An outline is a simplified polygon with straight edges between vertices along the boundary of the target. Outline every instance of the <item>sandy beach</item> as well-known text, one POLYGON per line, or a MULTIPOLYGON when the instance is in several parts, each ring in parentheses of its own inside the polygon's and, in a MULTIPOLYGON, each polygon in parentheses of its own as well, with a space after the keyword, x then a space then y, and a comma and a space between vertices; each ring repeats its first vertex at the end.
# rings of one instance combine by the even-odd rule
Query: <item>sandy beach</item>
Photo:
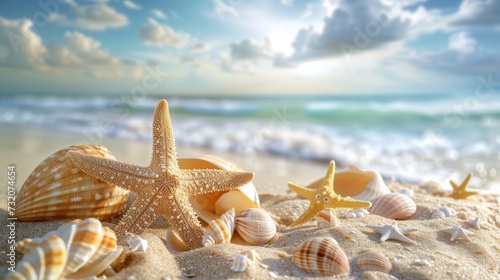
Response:
MULTIPOLYGON (((234 244, 225 244, 183 252, 168 251, 165 240, 168 224, 166 218, 160 218, 140 236, 150 243, 146 252, 131 252, 123 236, 118 243, 126 249, 112 266, 117 273, 109 279, 256 279, 321 277, 321 275, 307 273, 292 263, 291 256, 298 245, 307 238, 319 236, 329 236, 335 238, 348 257, 350 265, 350 273, 339 278, 344 279, 498 279, 500 275, 500 221, 499 216, 500 198, 498 194, 483 193, 466 200, 455 200, 441 195, 448 193, 448 188, 434 183, 424 183, 416 185, 387 182, 391 191, 396 192, 403 188, 412 189, 418 210, 410 219, 398 221, 399 228, 415 228, 419 230, 406 236, 415 241, 416 245, 390 240, 380 242, 380 235, 366 226, 389 224, 392 220, 374 215, 367 215, 361 218, 347 219, 345 208, 337 211, 341 222, 340 226, 321 230, 313 220, 303 226, 295 228, 288 227, 308 206, 309 202, 288 190, 287 183, 307 184, 324 175, 327 164, 291 160, 267 155, 249 155, 219 152, 178 146, 178 157, 189 157, 206 154, 213 154, 225 157, 237 163, 246 170, 255 172, 254 184, 259 194, 262 208, 269 212, 277 224, 277 233, 274 239, 264 246, 246 246, 234 244), (356 264, 357 255, 369 249, 381 252, 392 262, 392 269, 389 274, 373 271, 361 271, 356 264), (254 248, 262 260, 244 272, 233 272, 230 268, 235 255, 254 248), (459 225, 473 232, 469 241, 461 239, 450 241, 450 235, 438 230, 459 225), (443 206, 451 207, 458 213, 454 216, 441 219, 430 219, 431 211, 443 206), (464 221, 478 217, 491 228, 478 230, 467 225, 464 221)), ((77 135, 31 130, 17 130, 9 129, 10 137, 2 137, 3 161, 7 159, 16 164, 18 172, 17 187, 20 188, 24 180, 38 163, 57 150, 78 142, 82 138, 77 135)), ((146 165, 149 159, 150 143, 120 141, 113 139, 104 139, 103 144, 107 146, 120 161, 146 165)), ((47 221, 43 222, 17 222, 16 227, 16 240, 41 236, 55 229, 64 221, 47 221)), ((1 192, 1 221, 7 218, 5 192, 1 192)), ((6 247, 2 245, 0 261, 4 270, 7 258, 6 247)), ((7 231, 1 231, 2 244, 6 244, 7 231)), ((117 223, 117 217, 110 222, 117 223)))

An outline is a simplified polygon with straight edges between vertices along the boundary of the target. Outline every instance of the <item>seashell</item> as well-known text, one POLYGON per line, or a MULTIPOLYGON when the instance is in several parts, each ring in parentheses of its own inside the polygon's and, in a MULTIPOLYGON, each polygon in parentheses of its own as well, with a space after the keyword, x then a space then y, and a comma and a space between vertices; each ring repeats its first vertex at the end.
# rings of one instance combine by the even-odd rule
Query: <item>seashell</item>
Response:
POLYGON ((375 251, 366 251, 358 256, 357 262, 357 266, 362 270, 375 270, 387 273, 392 269, 392 265, 388 258, 380 253, 375 251))
POLYGON ((446 216, 442 211, 436 210, 434 211, 433 211, 431 215, 431 219, 440 219, 446 217, 446 216))
POLYGON ((235 225, 235 213, 234 208, 231 208, 218 219, 212 220, 207 227, 204 234, 202 238, 202 246, 206 247, 218 244, 226 243, 230 243, 233 233, 235 225))
MULTIPOLYGON (((380 173, 375 170, 363 170, 353 165, 350 165, 345 169, 335 172, 334 191, 341 196, 349 196, 355 199, 360 200, 370 201, 382 195, 388 194, 391 192, 385 183, 380 173)), ((316 181, 306 187, 315 189, 323 182, 324 178, 321 178, 316 181)))
POLYGON ((260 259, 259 255, 253 249, 245 252, 236 256, 231 266, 231 270, 235 271, 236 272, 241 272, 245 271, 248 267, 253 265, 256 261, 260 259))
POLYGON ((414 193, 414 191, 410 189, 406 188, 404 188, 400 190, 399 193, 406 195, 410 197, 413 197, 414 193))
POLYGON ((320 273, 324 275, 339 275, 348 273, 350 270, 349 262, 345 253, 339 245, 336 240, 330 237, 316 237, 305 240, 297 247, 292 257, 292 262, 299 267, 310 273, 320 273))
POLYGON ((400 193, 391 193, 379 197, 372 201, 372 206, 368 209, 369 213, 377 215, 382 216, 389 219, 398 219, 396 220, 406 219, 410 218, 416 211, 416 205, 412 198, 400 193))
MULTIPOLYGON (((218 192, 217 192, 190 197, 190 202, 198 216, 206 223, 218 218, 224 213, 233 208, 235 208, 235 214, 249 208, 260 208, 259 196, 254 186, 251 182, 235 190, 218 192)), ((212 156, 211 155, 193 158, 179 158, 178 162, 180 169, 220 169, 234 171, 243 171, 238 165, 222 157, 212 156)))
POLYGON ((353 219, 357 217, 356 213, 353 211, 348 211, 345 216, 347 220, 348 219, 353 219))
POLYGON ((47 275, 47 271, 57 271, 57 273, 53 272, 50 277, 45 277, 32 278, 32 271, 27 274, 22 273, 26 279, 56 279, 63 277, 70 279, 75 278, 85 278, 98 275, 104 271, 121 253, 124 248, 116 246, 116 237, 113 231, 106 227, 102 227, 101 222, 94 218, 89 218, 83 221, 77 220, 64 224, 55 231, 50 232, 40 238, 28 239, 18 242, 17 247, 25 255, 20 263, 20 267, 36 267, 35 263, 40 261, 29 257, 33 255, 40 259, 43 253, 48 254, 52 248, 59 248, 62 246, 64 250, 57 251, 62 254, 62 269, 52 266, 61 262, 55 261, 48 259, 42 263, 38 271, 46 271, 41 274, 47 275))
POLYGON ((127 242, 128 245, 132 252, 133 251, 146 252, 146 251, 148 247, 148 241, 144 239, 137 235, 134 235, 134 236, 128 239, 127 242))
POLYGON ((330 208, 326 208, 328 209, 324 209, 319 212, 318 213, 316 217, 316 222, 319 228, 326 228, 335 227, 340 225, 340 221, 334 209, 330 208))
POLYGON ((262 245, 268 242, 275 236, 276 232, 276 226, 275 222, 272 218, 266 211, 259 208, 250 208, 239 213, 235 217, 235 229, 243 239, 247 242, 252 245, 262 245))
POLYGON ((77 145, 65 148, 54 153, 37 166, 24 183, 16 200, 16 218, 20 221, 33 221, 63 219, 72 219, 93 217, 100 220, 106 220, 116 215, 123 209, 128 198, 129 191, 94 178, 78 169, 67 155, 68 151, 78 151, 86 154, 115 160, 114 156, 102 145, 77 145))
POLYGON ((451 217, 456 215, 456 211, 452 208, 451 208, 444 206, 445 207, 440 207, 438 210, 442 212, 447 217, 451 217))

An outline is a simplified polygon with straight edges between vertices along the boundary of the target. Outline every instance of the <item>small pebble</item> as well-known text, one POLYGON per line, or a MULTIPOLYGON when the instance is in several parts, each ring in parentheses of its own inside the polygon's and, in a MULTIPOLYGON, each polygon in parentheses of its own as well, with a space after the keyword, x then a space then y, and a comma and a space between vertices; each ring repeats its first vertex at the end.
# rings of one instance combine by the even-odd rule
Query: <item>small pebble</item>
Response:
POLYGON ((274 278, 278 278, 279 276, 276 272, 270 271, 268 273, 270 277, 274 278))
POLYGON ((413 264, 415 265, 422 266, 431 266, 431 263, 429 261, 425 260, 418 259, 416 260, 415 260, 413 264))

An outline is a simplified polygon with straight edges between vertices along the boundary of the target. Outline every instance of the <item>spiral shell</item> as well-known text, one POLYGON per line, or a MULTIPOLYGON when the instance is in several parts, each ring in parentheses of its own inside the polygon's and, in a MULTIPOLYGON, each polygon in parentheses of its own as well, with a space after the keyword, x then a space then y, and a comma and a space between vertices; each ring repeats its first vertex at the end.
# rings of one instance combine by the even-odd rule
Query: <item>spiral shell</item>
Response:
POLYGON ((252 245, 262 245, 268 242, 275 236, 276 232, 276 226, 275 222, 272 218, 266 211, 259 208, 251 208, 241 212, 236 215, 235 220, 235 227, 240 236, 247 242, 252 245))
POLYGON ((230 268, 234 271, 237 272, 241 272, 245 271, 248 267, 253 265, 254 263, 260 259, 259 255, 252 249, 240 254, 236 256, 230 268))
POLYGON ((310 273, 319 273, 331 276, 345 274, 350 271, 349 261, 345 253, 339 245, 336 240, 330 237, 315 237, 306 240, 297 247, 292 257, 292 262, 302 269, 310 273))
POLYGON ((235 225, 235 212, 234 208, 231 208, 218 219, 212 220, 207 227, 204 234, 202 238, 202 246, 206 247, 218 244, 226 243, 230 243, 233 233, 235 225))
POLYGON ((442 212, 446 217, 451 217, 456 215, 456 211, 452 208, 444 206, 445 207, 440 207, 438 210, 442 212))
POLYGON ((63 219, 81 219, 91 217, 103 220, 113 217, 123 209, 128 198, 128 191, 94 178, 78 169, 67 155, 68 151, 77 151, 85 154, 115 160, 113 156, 104 146, 84 145, 66 147, 50 156, 37 166, 22 186, 16 201, 16 218, 20 221, 33 221, 63 219))
POLYGON ((25 255, 18 266, 26 268, 8 276, 18 280, 21 275, 27 279, 57 279, 61 277, 70 278, 84 278, 94 276, 103 272, 121 253, 124 248, 116 246, 116 237, 113 231, 106 227, 102 227, 101 222, 94 218, 89 218, 83 221, 77 220, 64 224, 55 231, 50 232, 40 238, 30 239, 26 239, 17 243, 16 248, 25 255))
POLYGON ((319 211, 316 217, 316 222, 319 228, 326 228, 335 227, 340 225, 340 221, 334 209, 330 208, 329 208, 319 211))
POLYGON ((399 193, 391 193, 379 197, 372 201, 372 206, 368 209, 369 213, 377 215, 382 216, 389 219, 396 219, 401 220, 410 218, 416 211, 416 205, 412 198, 406 195, 399 193))
POLYGON ((431 215, 431 219, 438 219, 445 218, 446 216, 443 212, 438 210, 434 210, 431 215))
POLYGON ((360 270, 375 270, 387 273, 392 269, 392 265, 388 258, 380 253, 375 251, 370 250, 363 253, 359 255, 356 263, 360 270))

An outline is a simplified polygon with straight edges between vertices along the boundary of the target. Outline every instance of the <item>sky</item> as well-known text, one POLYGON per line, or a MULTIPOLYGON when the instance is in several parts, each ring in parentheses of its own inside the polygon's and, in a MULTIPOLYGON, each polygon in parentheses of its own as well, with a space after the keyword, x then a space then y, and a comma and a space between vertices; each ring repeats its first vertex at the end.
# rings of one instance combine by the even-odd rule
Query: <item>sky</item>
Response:
POLYGON ((107 1, 41 0, 23 2, 5 1, 0 4, 0 94, 118 94, 144 90, 154 94, 203 95, 265 95, 377 93, 418 94, 473 92, 481 75, 500 82, 500 0, 367 0, 194 0, 190 1, 158 0, 111 0, 107 1))

